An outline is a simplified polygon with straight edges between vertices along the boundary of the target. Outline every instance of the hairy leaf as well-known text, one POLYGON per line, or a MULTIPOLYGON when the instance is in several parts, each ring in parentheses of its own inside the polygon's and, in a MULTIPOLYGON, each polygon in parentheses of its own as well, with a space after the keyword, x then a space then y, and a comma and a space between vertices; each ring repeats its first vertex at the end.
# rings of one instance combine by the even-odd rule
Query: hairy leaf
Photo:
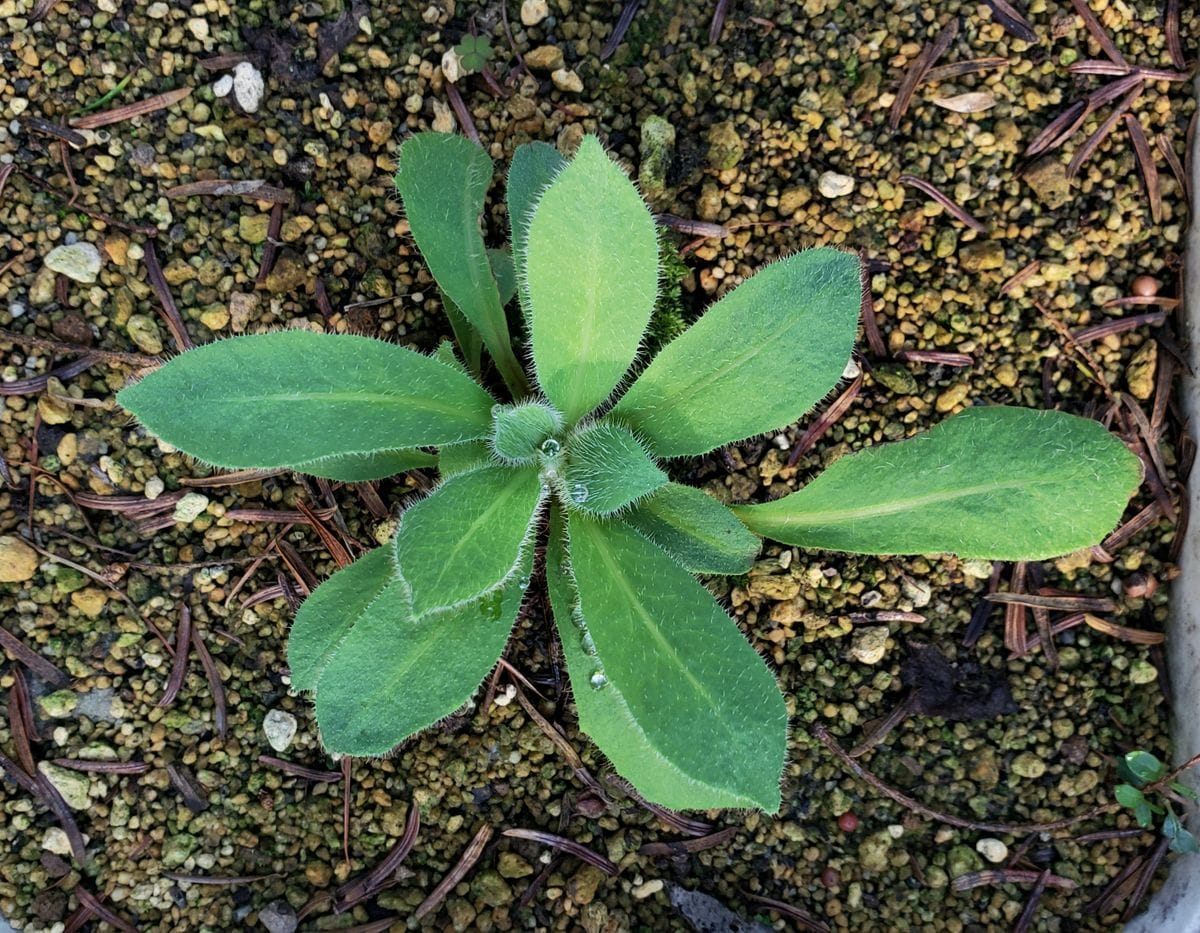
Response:
POLYGON ((622 169, 609 159, 595 136, 585 137, 573 161, 556 176, 538 203, 529 226, 524 271, 529 302, 532 351, 539 385, 571 425, 607 399, 633 360, 655 303, 657 286, 657 240, 652 216, 622 169))
MULTIPOLYGON (((356 622, 329 661, 316 692, 316 714, 325 748, 334 753, 361 756, 382 756, 410 736, 435 724, 465 704, 495 665, 511 632, 526 590, 516 581, 501 590, 454 610, 414 620, 402 601, 388 602, 394 591, 389 588, 356 622)), ((521 572, 528 576, 533 556, 528 555, 521 572)))
POLYGON ((496 455, 506 462, 516 464, 533 463, 538 456, 544 441, 559 432, 563 426, 561 415, 549 406, 538 402, 523 402, 515 405, 498 406, 493 410, 494 422, 492 445, 496 455))
POLYGON ((118 394, 118 402, 137 416, 151 433, 203 461, 227 468, 293 468, 325 457, 376 453, 401 447, 430 446, 487 436, 494 400, 461 371, 409 349, 362 336, 317 334, 299 329, 265 334, 236 337, 189 350, 118 394))
MULTIPOLYGON (((519 146, 514 153, 508 176, 506 193, 511 235, 513 262, 518 282, 524 281, 525 258, 529 224, 538 201, 555 176, 567 163, 555 147, 543 142, 533 142, 519 146)), ((521 288, 521 305, 524 313, 528 315, 528 300, 526 292, 521 288)))
POLYGON ((1121 442, 1094 421, 1058 412, 996 406, 970 409, 943 422, 924 435, 845 456, 798 492, 769 503, 735 507, 734 512, 757 534, 791 545, 870 554, 954 553, 964 557, 1009 560, 1045 559, 1097 543, 1113 528, 1140 480, 1140 464, 1121 442))
POLYGON ((287 645, 287 654, 292 686, 297 691, 314 691, 323 670, 344 638, 386 590, 396 589, 385 605, 392 606, 407 600, 407 591, 399 577, 390 546, 384 546, 368 552, 353 563, 335 573, 314 590, 299 608, 292 626, 287 645))
POLYGON ((860 261, 855 255, 829 247, 803 251, 767 266, 724 296, 684 333, 666 346, 641 374, 614 408, 614 415, 630 423, 650 444, 657 456, 670 457, 701 454, 719 446, 791 424, 801 417, 836 386, 846 367, 854 341, 861 304, 860 261))
POLYGON ((611 515, 667 484, 667 476, 648 456, 633 434, 623 427, 611 424, 594 424, 577 431, 570 439, 567 446, 567 464, 564 474, 568 500, 573 507, 597 515, 611 515))
POLYGON ((471 441, 465 443, 443 446, 438 451, 438 468, 443 480, 460 473, 464 473, 485 465, 495 465, 489 441, 471 441))
POLYGON ((412 590, 413 608, 418 619, 430 611, 461 605, 500 587, 516 574, 531 533, 531 525, 544 494, 536 469, 489 466, 448 478, 435 492, 404 512, 395 541, 396 563, 412 590))
POLYGON ((314 460, 296 464, 294 470, 315 476, 347 482, 361 482, 385 478, 414 469, 437 466, 437 458, 431 454, 416 449, 400 449, 368 454, 351 454, 314 460))
POLYGON ((551 548, 548 568, 554 612, 575 693, 581 727, 647 799, 678 810, 750 806, 776 813, 780 804, 780 777, 786 750, 787 715, 782 696, 768 668, 709 592, 649 541, 617 522, 603 523, 576 513, 570 517, 570 577, 566 574, 558 544, 551 548), (578 602, 571 606, 571 576, 578 602))
POLYGON ((512 254, 507 248, 501 249, 488 248, 487 252, 494 276, 496 280, 502 306, 506 305, 512 300, 516 293, 516 283, 514 263, 512 254))
POLYGON ((761 547, 761 540, 753 534, 720 502, 698 489, 670 482, 622 516, 622 520, 672 556, 679 564, 692 573, 741 574, 749 570, 761 547))
POLYGON ((1114 789, 1114 795, 1118 803, 1127 808, 1134 808, 1145 801, 1144 796, 1140 790, 1128 784, 1118 784, 1114 789))
POLYGON ((400 148, 396 181, 415 241, 439 286, 461 313, 475 327, 510 387, 516 389, 512 379, 525 380, 512 350, 500 295, 480 229, 480 217, 492 175, 492 161, 483 149, 460 135, 422 132, 409 138, 400 148))

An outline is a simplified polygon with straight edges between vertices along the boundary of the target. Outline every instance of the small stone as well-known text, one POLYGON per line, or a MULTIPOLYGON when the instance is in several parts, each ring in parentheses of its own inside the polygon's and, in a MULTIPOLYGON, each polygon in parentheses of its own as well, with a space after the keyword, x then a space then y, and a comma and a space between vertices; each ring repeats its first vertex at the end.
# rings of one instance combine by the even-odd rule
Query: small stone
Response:
POLYGON ((969 384, 961 383, 950 387, 938 396, 935 403, 936 410, 943 413, 951 411, 964 402, 969 393, 969 384))
POLYGON ((273 709, 266 714, 263 724, 263 729, 269 743, 276 752, 283 752, 289 747, 296 734, 298 726, 296 718, 285 710, 273 709))
POLYGON ((964 575, 979 580, 988 580, 992 572, 992 564, 990 561, 981 559, 969 559, 962 562, 961 567, 964 575))
POLYGON ((186 524, 190 524, 204 512, 209 503, 209 499, 201 493, 189 492, 182 497, 176 504, 173 515, 174 521, 186 524))
POLYGON ((309 267, 295 252, 285 249, 279 255, 274 267, 265 280, 266 289, 272 294, 284 294, 293 292, 305 286, 309 278, 309 267))
POLYGON ((745 146, 732 121, 726 121, 713 125, 709 130, 707 138, 708 143, 707 160, 709 167, 717 171, 724 171, 734 168, 744 155, 745 146))
POLYGON ((516 879, 528 876, 534 873, 534 868, 516 852, 506 851, 500 854, 497 867, 499 874, 506 879, 516 879))
POLYGON ((56 454, 63 466, 69 466, 76 461, 78 453, 78 436, 74 433, 68 433, 61 438, 56 448, 56 454))
POLYGON ((485 871, 480 874, 470 886, 475 897, 490 907, 497 908, 510 903, 512 896, 512 889, 502 877, 495 871, 485 871))
POLYGON ((993 240, 971 242, 965 245, 959 252, 959 262, 963 269, 969 272, 977 272, 1001 269, 1005 263, 1005 253, 1002 244, 993 240))
POLYGON ((244 215, 239 218, 238 226, 239 238, 248 243, 255 245, 265 243, 269 233, 270 217, 266 214, 256 214, 254 215, 244 215))
POLYGON ((208 309, 201 313, 200 320, 204 326, 213 331, 218 331, 223 330, 230 320, 230 314, 227 308, 221 305, 217 305, 208 309))
POLYGON ((968 846, 960 844, 952 847, 947 856, 947 863, 946 868, 951 879, 957 878, 970 873, 981 870, 984 863, 977 853, 968 846))
POLYGON ((1132 358, 1126 371, 1126 380, 1131 394, 1141 400, 1148 400, 1153 396, 1156 379, 1157 359, 1157 340, 1147 340, 1136 352, 1132 358))
POLYGON ((263 76, 254 65, 248 62, 240 62, 234 70, 233 81, 234 97, 240 107, 247 113, 255 113, 258 109, 264 95, 265 88, 263 76))
POLYGON ((544 45, 533 49, 527 53, 524 60, 527 67, 531 69, 547 71, 556 71, 564 66, 564 57, 561 49, 552 45, 544 45))
POLYGON ((78 696, 73 690, 59 690, 38 698, 37 704, 43 715, 48 718, 62 718, 70 715, 75 709, 78 703, 78 696))
POLYGON ((360 182, 368 182, 375 173, 375 162, 370 156, 363 153, 353 153, 347 160, 347 167, 352 178, 360 182))
POLYGON ((189 19, 186 24, 187 28, 197 40, 203 41, 209 38, 210 32, 208 22, 202 18, 195 17, 189 19))
POLYGON ((697 202, 697 215, 701 220, 712 221, 717 220, 723 208, 723 196, 721 190, 714 182, 708 180, 703 183, 700 196, 697 202))
POLYGON ((1033 752, 1022 752, 1013 761, 1011 765, 1012 772, 1027 779, 1038 779, 1046 772, 1046 763, 1033 752))
POLYGON ((1002 385, 1006 387, 1012 387, 1016 385, 1018 380, 1018 374, 1014 366, 1010 363, 1002 363, 995 371, 995 379, 1002 385))
POLYGON ((59 767, 46 761, 39 761, 38 769, 60 793, 68 806, 75 810, 85 810, 91 805, 89 795, 91 784, 90 778, 84 773, 59 767))
MULTIPOLYGON (((312 861, 307 864, 305 868, 305 875, 308 881, 315 887, 322 888, 328 885, 332 877, 332 871, 330 867, 327 863, 318 861, 312 861)), ((277 749, 281 751, 284 749, 277 749)))
POLYGON ((852 641, 851 653, 854 658, 864 664, 873 665, 879 663, 883 658, 886 652, 886 644, 890 633, 886 626, 869 626, 856 629, 852 641))
POLYGON ((1156 667, 1151 663, 1144 659, 1137 659, 1130 665, 1128 676, 1130 683, 1137 685, 1142 685, 1152 683, 1156 681, 1158 677, 1158 672, 1156 667))
POLYGON ((372 122, 368 128, 367 133, 369 140, 376 145, 381 146, 389 141, 394 129, 393 122, 386 120, 372 122))
POLYGON ((974 849, 987 861, 993 864, 1003 863, 1008 856, 1008 848, 1004 842, 995 838, 990 837, 978 840, 974 849))
POLYGON ((160 862, 163 867, 169 869, 179 867, 189 858, 197 843, 196 837, 186 833, 180 833, 166 839, 161 846, 160 862))
POLYGON ((1067 203, 1072 198, 1071 181, 1067 174, 1067 169, 1055 155, 1042 158, 1024 170, 1021 175, 1033 190, 1037 198, 1053 210, 1067 203))
POLYGON ((912 373, 903 365, 892 363, 882 363, 872 368, 872 375, 875 380, 893 392, 900 395, 915 395, 919 390, 918 384, 912 373))
POLYGON ((156 322, 148 315, 135 314, 130 317, 126 323, 126 331, 130 338, 137 347, 145 353, 155 355, 162 353, 164 345, 156 322))
POLYGON ((781 216, 791 217, 811 200, 812 194, 810 187, 799 185, 787 189, 780 194, 778 210, 781 216))
POLYGON ((64 857, 71 855, 71 848, 69 839, 65 831, 58 827, 50 827, 45 832, 42 842, 42 849, 64 857))
POLYGON ((885 830, 870 835, 860 843, 858 851, 858 860, 864 871, 877 872, 885 871, 889 865, 890 850, 893 840, 890 834, 885 830))
POLYGON ((523 0, 520 10, 520 16, 523 26, 536 26, 549 16, 549 8, 546 0, 523 0))
POLYGON ((638 182, 644 196, 651 201, 662 199, 668 190, 667 175, 674 156, 676 140, 676 130, 670 122, 661 116, 651 115, 644 120, 641 126, 639 153, 640 159, 638 174, 638 182))
POLYGON ((107 593, 103 589, 96 587, 89 587, 71 594, 71 602, 81 613, 90 618, 98 618, 103 611, 108 601, 107 593))
POLYGON ((452 133, 456 130, 457 122, 449 106, 436 98, 432 103, 434 114, 434 118, 431 124, 431 128, 434 132, 445 133, 452 133))
POLYGON ((37 571, 40 562, 39 555, 25 542, 14 536, 5 535, 0 537, 0 583, 22 582, 31 579, 37 571))
POLYGON ((464 73, 460 57, 454 48, 450 48, 444 52, 440 63, 442 74, 445 80, 453 84, 458 82, 464 73))
POLYGON ((55 247, 45 258, 46 267, 75 281, 87 284, 96 283, 102 261, 99 250, 91 243, 78 242, 73 244, 55 247))
POLYGON ((568 93, 579 93, 583 91, 584 87, 582 80, 574 70, 562 68, 553 71, 551 77, 553 84, 561 91, 568 93))
POLYGON ((230 295, 229 304, 231 329, 236 333, 243 333, 257 312, 260 298, 256 295, 235 292, 230 295))
POLYGON ((258 916, 260 924, 270 933, 294 933, 298 926, 297 916, 293 908, 285 901, 273 901, 259 912, 258 916))
POLYGON ((61 398, 48 394, 41 396, 38 400, 37 406, 43 422, 51 425, 64 424, 71 421, 71 409, 61 398))
POLYGON ((104 250, 108 255, 111 261, 117 265, 124 265, 128 255, 130 242, 128 237, 123 234, 113 234, 106 237, 104 244, 104 250))
POLYGON ((923 608, 930 602, 932 594, 932 587, 927 581, 915 579, 905 576, 902 580, 901 588, 904 595, 912 604, 914 608, 923 608))
POLYGON ((664 889, 664 883, 662 879, 651 879, 639 885, 634 886, 631 891, 634 898, 640 900, 645 899, 664 889))
POLYGON ((852 193, 855 188, 855 182, 852 177, 832 171, 826 171, 818 178, 818 189, 822 195, 829 199, 846 196, 852 193))
POLYGON ((582 906, 590 903, 595 897, 596 892, 605 876, 599 869, 591 865, 584 865, 571 877, 566 886, 567 894, 576 905, 582 906))
POLYGON ((145 483, 144 490, 145 497, 152 500, 156 499, 162 494, 165 489, 165 483, 159 476, 150 477, 145 483))
POLYGON ((233 91, 233 77, 230 75, 223 75, 213 83, 212 88, 214 96, 221 98, 228 96, 233 91))
POLYGON ((54 302, 56 298, 56 274, 54 270, 44 266, 39 270, 29 288, 28 297, 29 303, 34 307, 40 307, 54 302))

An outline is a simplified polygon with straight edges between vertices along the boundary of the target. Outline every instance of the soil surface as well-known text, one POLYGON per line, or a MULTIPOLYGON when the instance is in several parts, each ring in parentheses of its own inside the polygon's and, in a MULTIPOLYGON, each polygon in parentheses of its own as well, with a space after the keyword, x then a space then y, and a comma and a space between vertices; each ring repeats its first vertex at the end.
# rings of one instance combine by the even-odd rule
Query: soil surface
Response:
MULTIPOLYGON (((22 930, 123 923, 142 930, 321 929, 586 929, 1074 930, 1112 927, 1170 862, 1158 837, 1115 808, 1051 832, 1022 830, 1111 804, 1118 756, 1136 747, 1169 755, 1162 634, 1179 517, 1175 493, 1196 446, 1182 438, 1169 398, 1178 350, 1172 321, 1187 210, 1171 160, 1182 161, 1193 104, 1177 72, 1195 58, 1200 18, 1193 4, 1114 1, 1000 3, 734 0, 710 37, 715 3, 653 0, 614 38, 624 3, 552 0, 498 3, 162 2, 0 0, 0 454, 0 625, 5 631, 0 738, 0 913, 22 930), (858 396, 814 444, 798 444, 819 417, 680 467, 679 476, 733 502, 767 498, 797 487, 847 451, 909 435, 967 406, 994 402, 1058 408, 1100 418, 1141 448, 1151 476, 1125 516, 1138 521, 1099 550, 1017 568, 936 556, 882 560, 767 546, 747 577, 710 582, 778 673, 794 718, 782 813, 656 814, 630 798, 576 726, 559 653, 540 602, 532 602, 507 653, 507 668, 475 704, 382 761, 334 762, 322 752, 308 699, 290 695, 283 646, 302 594, 335 569, 330 541, 354 555, 388 537, 394 513, 437 481, 432 473, 352 488, 286 474, 205 485, 209 471, 147 436, 113 401, 128 378, 184 345, 283 326, 367 333, 428 350, 449 333, 433 284, 410 239, 390 178, 394 151, 407 133, 430 128, 476 134, 500 166, 521 142, 546 139, 567 153, 593 131, 640 181, 683 261, 659 316, 659 340, 772 257, 825 242, 864 251, 878 336, 866 333, 845 386, 858 396), (1038 647, 1010 657, 1003 607, 983 597, 1022 586, 1089 597, 1090 622, 1057 603, 1056 660, 1038 647), (914 711, 860 761, 879 783, 857 777, 813 731, 849 750, 905 701, 914 711), (1029 157, 1030 143, 1075 101, 1127 80, 1073 132, 1029 157), (616 863, 615 878, 567 853, 501 833, 510 827, 559 834, 616 863), (410 854, 357 888, 337 889, 376 866, 401 839, 414 806, 421 825, 410 854), (483 73, 449 52, 471 33, 492 40, 483 73), (419 911, 475 839, 477 860, 419 911), (917 800, 934 815, 883 795, 878 783, 917 800), (54 765, 55 759, 102 763, 85 772, 54 765), (193 645, 173 680, 177 642, 193 645)), ((499 171, 488 229, 498 244, 505 228, 499 171)), ((1013 610, 1008 634, 1037 632, 1033 613, 1013 610)))

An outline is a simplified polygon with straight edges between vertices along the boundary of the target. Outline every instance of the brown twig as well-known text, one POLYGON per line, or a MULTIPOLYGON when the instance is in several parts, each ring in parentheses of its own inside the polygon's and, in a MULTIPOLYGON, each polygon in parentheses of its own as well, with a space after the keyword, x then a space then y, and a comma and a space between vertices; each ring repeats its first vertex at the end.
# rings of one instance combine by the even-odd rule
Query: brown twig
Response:
POLYGON ((269 219, 267 237, 262 256, 260 267, 255 279, 256 285, 260 286, 265 283, 274 266, 279 246, 279 238, 281 233, 284 205, 276 202, 272 207, 269 219))
POLYGON ((999 884, 1041 883, 1039 881, 1044 875, 1048 876, 1043 885, 1073 891, 1077 886, 1076 882, 1067 878, 1051 875, 1047 872, 1041 872, 1033 870, 1009 869, 986 869, 965 874, 953 879, 951 886, 954 891, 963 892, 978 887, 999 884))
POLYGON ((937 351, 913 349, 914 350, 901 350, 896 354, 896 358, 905 362, 912 362, 953 367, 965 367, 974 365, 974 359, 970 354, 957 352, 937 351))
POLYGON ((984 598, 992 602, 1013 604, 1064 612, 1075 611, 1116 612, 1116 605, 1112 600, 1101 597, 1064 596, 1054 595, 1041 595, 1015 591, 1011 592, 989 594, 984 598))
POLYGON ((929 182, 906 173, 897 179, 900 184, 913 186, 944 207, 946 211, 973 230, 982 233, 986 232, 987 228, 984 224, 969 213, 938 188, 929 182))
POLYGON ((747 892, 745 896, 750 900, 758 903, 797 922, 801 928, 809 933, 830 933, 830 929, 827 925, 800 908, 785 902, 747 892))
POLYGON ((161 708, 169 707, 176 699, 186 678, 191 636, 191 610, 185 602, 181 605, 180 620, 175 641, 174 659, 164 692, 157 705, 161 708))
POLYGON ((209 196, 237 196, 252 201, 291 203, 292 193, 288 190, 272 186, 261 180, 245 180, 209 179, 174 186, 163 191, 163 195, 170 199, 204 195, 209 196))
POLYGON ((1150 202, 1151 214, 1154 223, 1162 223, 1162 198, 1158 172, 1144 131, 1137 117, 1127 112, 1124 116, 1126 127, 1131 139, 1147 196, 1150 202))
POLYGON ((60 689, 71 683, 69 675, 31 648, 1 625, 0 627, 0 647, 26 666, 42 680, 60 689))
POLYGON ((125 775, 142 775, 151 769, 151 765, 144 762, 131 761, 127 762, 61 758, 55 758, 51 763, 59 767, 87 773, 101 773, 125 775))
POLYGON ((1078 149, 1068 165, 1066 174, 1069 179, 1075 177, 1081 167, 1091 156, 1141 94, 1143 89, 1143 83, 1139 79, 1127 95, 1116 104, 1113 111, 1103 122, 1100 126, 1078 149))
POLYGON ((1115 802, 1099 806, 1076 816, 1041 823, 1017 824, 972 821, 936 810, 890 787, 845 752, 822 724, 816 724, 812 730, 812 735, 837 757, 845 768, 897 803, 931 820, 960 828, 978 831, 1016 835, 1057 831, 1120 810, 1120 805, 1115 802))
POLYGON ((183 351, 195 346, 188 334, 160 265, 153 240, 148 240, 144 247, 144 259, 151 285, 161 303, 161 315, 168 327, 179 350, 183 351))
POLYGON ((455 866, 438 884, 435 888, 421 903, 413 913, 413 920, 418 922, 438 909, 447 895, 468 873, 481 856, 494 831, 490 825, 485 824, 480 827, 455 866))
POLYGON ((95 129, 171 107, 191 94, 191 88, 179 88, 135 102, 117 107, 110 110, 71 119, 69 124, 76 129, 95 129))
POLYGON ((957 16, 951 19, 938 33, 932 42, 925 45, 913 61, 901 82, 889 115, 888 126, 894 132, 898 130, 901 120, 911 104, 915 90, 929 71, 937 62, 949 47, 959 32, 959 21, 957 16))
POLYGON ((372 897, 392 882, 396 871, 415 845, 420 828, 419 808, 415 800, 410 802, 405 828, 401 837, 377 865, 360 876, 347 882, 338 888, 333 899, 334 913, 341 913, 372 897))
POLYGON ((451 107, 466 137, 476 144, 481 146, 481 140, 473 119, 456 85, 452 82, 446 81, 443 86, 451 107))
POLYGON ((983 0, 992 11, 995 18, 1007 32, 1028 43, 1033 44, 1037 42, 1037 36, 1032 25, 1026 17, 1006 0, 983 0))
POLYGON ((732 0, 717 0, 708 35, 708 44, 715 45, 719 40, 729 9, 732 4, 732 0))
POLYGON ((617 865, 607 858, 570 839, 554 834, 536 830, 514 828, 504 830, 501 835, 532 841, 570 854, 592 865, 609 876, 615 876, 619 870, 617 865))
POLYGON ((787 461, 789 467, 794 466, 820 439, 830 429, 841 419, 861 390, 864 378, 861 372, 846 389, 816 420, 795 443, 787 461))
POLYGON ((227 734, 227 698, 218 669, 206 645, 198 628, 193 626, 190 633, 192 645, 199 657, 207 679, 214 702, 214 723, 219 737, 223 739, 227 734))
POLYGON ((1104 29, 1090 9, 1087 4, 1087 0, 1072 0, 1072 5, 1079 16, 1083 19, 1085 27, 1112 61, 1120 65, 1128 65, 1127 61, 1117 48, 1112 39, 1104 29))

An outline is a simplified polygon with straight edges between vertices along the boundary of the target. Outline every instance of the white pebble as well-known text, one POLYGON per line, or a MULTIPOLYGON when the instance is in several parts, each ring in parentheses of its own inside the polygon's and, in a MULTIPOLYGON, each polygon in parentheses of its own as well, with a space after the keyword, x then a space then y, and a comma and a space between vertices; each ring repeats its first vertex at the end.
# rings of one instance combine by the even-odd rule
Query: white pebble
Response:
POLYGON ((96 282, 101 266, 101 256, 96 247, 88 242, 77 242, 69 245, 55 247, 46 257, 45 265, 52 270, 76 281, 88 284, 96 282))
POLYGON ((263 723, 263 729, 270 745, 276 752, 283 752, 289 747, 297 731, 298 724, 294 716, 282 710, 272 709, 267 713, 263 723))
POLYGON ((265 87, 262 75, 254 65, 248 62, 243 62, 238 64, 234 70, 233 80, 234 96, 240 107, 247 113, 254 113, 258 110, 264 95, 265 87))
POLYGON ((1003 862, 1008 856, 1008 848, 1004 842, 995 838, 989 837, 978 840, 975 847, 978 853, 986 860, 991 863, 996 864, 1003 862))
POLYGON ((819 177, 818 184, 819 191, 826 197, 831 198, 841 197, 851 194, 855 188, 855 180, 849 176, 831 171, 826 171, 819 177))

